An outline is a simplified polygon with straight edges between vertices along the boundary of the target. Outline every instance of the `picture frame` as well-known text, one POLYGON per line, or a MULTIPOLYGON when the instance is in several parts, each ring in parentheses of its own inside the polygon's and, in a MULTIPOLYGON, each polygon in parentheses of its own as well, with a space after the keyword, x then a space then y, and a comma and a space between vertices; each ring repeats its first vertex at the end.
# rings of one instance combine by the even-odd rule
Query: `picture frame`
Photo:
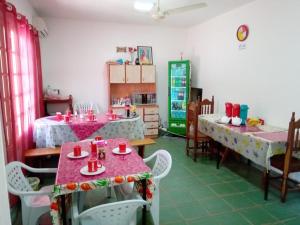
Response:
POLYGON ((153 65, 153 61, 152 48, 151 46, 137 46, 137 53, 139 61, 140 64, 143 65, 153 65))

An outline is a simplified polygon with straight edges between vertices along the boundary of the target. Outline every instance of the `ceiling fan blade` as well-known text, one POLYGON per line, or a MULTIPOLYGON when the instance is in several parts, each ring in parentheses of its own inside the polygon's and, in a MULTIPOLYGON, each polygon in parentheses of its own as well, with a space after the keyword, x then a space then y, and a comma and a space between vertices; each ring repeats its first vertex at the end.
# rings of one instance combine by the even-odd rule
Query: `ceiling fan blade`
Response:
POLYGON ((207 7, 207 4, 205 3, 199 3, 191 5, 190 5, 177 8, 171 9, 164 11, 164 13, 170 15, 170 14, 174 14, 190 11, 196 9, 207 7))

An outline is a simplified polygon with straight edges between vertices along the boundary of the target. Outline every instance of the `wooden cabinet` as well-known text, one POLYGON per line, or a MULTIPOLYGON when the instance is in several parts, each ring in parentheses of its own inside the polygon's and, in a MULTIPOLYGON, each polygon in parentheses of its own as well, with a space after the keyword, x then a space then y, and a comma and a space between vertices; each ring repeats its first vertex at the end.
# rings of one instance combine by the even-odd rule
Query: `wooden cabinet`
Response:
POLYGON ((126 83, 140 83, 141 81, 141 70, 140 66, 134 65, 126 65, 126 83))
POLYGON ((125 83, 125 66, 123 65, 110 65, 109 67, 109 71, 110 83, 125 83))
POLYGON ((141 83, 155 83, 156 81, 155 74, 155 66, 153 65, 109 65, 110 84, 111 83, 141 83))
MULTIPOLYGON (((155 70, 156 70, 154 65, 120 65, 108 64, 109 78, 109 106, 112 107, 113 112, 117 114, 125 114, 124 107, 121 106, 124 99, 130 99, 138 93, 156 93, 156 87, 155 70)), ((143 119, 145 126, 145 136, 153 137, 157 137, 158 134, 159 120, 158 106, 154 102, 149 103, 146 104, 137 105, 137 114, 143 119)))
POLYGON ((155 83, 156 79, 155 78, 155 66, 153 65, 143 65, 141 71, 142 83, 155 83))

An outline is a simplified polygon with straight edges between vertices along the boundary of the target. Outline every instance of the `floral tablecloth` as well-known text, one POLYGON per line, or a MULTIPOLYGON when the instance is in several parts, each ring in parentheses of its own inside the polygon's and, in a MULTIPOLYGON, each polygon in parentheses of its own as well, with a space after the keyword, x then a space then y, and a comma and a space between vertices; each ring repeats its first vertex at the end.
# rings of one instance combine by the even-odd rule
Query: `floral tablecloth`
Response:
POLYGON ((89 176, 80 175, 80 170, 82 167, 87 165, 88 157, 81 159, 71 159, 67 157, 67 154, 73 151, 73 147, 79 144, 83 150, 90 152, 89 146, 89 142, 81 142, 73 143, 71 142, 63 144, 60 156, 56 178, 53 193, 51 208, 52 221, 54 225, 62 224, 60 212, 61 212, 60 205, 61 196, 75 192, 92 190, 121 184, 129 182, 134 182, 139 183, 139 180, 146 179, 147 184, 146 195, 147 201, 151 202, 154 186, 152 179, 151 169, 146 165, 141 157, 134 151, 127 155, 117 155, 112 153, 112 149, 119 146, 117 145, 121 142, 126 142, 128 146, 128 140, 119 138, 117 139, 109 139, 105 160, 101 160, 101 162, 105 167, 105 171, 99 175, 89 176))
POLYGON ((34 126, 33 137, 37 148, 50 147, 60 146, 66 142, 74 142, 79 141, 83 139, 89 138, 93 138, 96 136, 101 136, 105 139, 122 137, 130 140, 137 139, 144 139, 144 123, 140 117, 129 119, 122 119, 115 121, 104 120, 102 115, 97 115, 97 122, 87 122, 90 124, 87 128, 87 124, 74 122, 67 123, 53 119, 55 117, 46 117, 35 120, 34 126), (84 130, 92 134, 85 135, 81 132, 80 134, 80 126, 86 129, 84 130))
POLYGON ((210 115, 199 115, 199 131, 206 135, 211 137, 216 141, 233 150, 261 166, 262 166, 268 169, 269 167, 269 160, 271 156, 284 153, 286 149, 287 135, 287 129, 280 128, 269 126, 260 126, 254 129, 245 127, 236 127, 224 124, 217 123, 219 122, 221 117, 222 116, 214 114, 210 115))

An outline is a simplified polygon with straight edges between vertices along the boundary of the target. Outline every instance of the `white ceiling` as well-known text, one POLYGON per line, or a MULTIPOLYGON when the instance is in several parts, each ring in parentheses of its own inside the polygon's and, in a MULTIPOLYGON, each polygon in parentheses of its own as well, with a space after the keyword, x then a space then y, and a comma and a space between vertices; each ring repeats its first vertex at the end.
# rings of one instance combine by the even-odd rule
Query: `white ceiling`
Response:
POLYGON ((149 13, 143 13, 135 11, 133 7, 135 0, 29 0, 32 5, 40 16, 45 17, 66 18, 84 20, 95 20, 99 21, 123 23, 138 24, 157 24, 161 25, 182 27, 195 25, 231 10, 253 1, 255 0, 161 0, 161 9, 164 10, 202 2, 206 2, 209 7, 197 9, 191 11, 169 16, 162 21, 158 22, 152 19, 149 13))

